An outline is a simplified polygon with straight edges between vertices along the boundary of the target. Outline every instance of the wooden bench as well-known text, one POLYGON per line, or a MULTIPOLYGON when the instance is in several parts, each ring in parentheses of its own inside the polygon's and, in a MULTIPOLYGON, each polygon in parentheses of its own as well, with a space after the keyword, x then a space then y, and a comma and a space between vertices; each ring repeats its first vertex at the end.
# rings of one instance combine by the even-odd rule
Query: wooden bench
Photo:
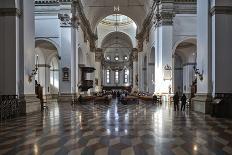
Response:
POLYGON ((121 101, 122 104, 130 104, 128 103, 138 104, 139 102, 139 101, 138 97, 134 96, 126 96, 128 97, 124 97, 121 101))
POLYGON ((110 100, 107 96, 104 96, 100 97, 95 97, 94 101, 95 105, 96 103, 100 104, 98 103, 110 104, 111 102, 111 98, 110 100))

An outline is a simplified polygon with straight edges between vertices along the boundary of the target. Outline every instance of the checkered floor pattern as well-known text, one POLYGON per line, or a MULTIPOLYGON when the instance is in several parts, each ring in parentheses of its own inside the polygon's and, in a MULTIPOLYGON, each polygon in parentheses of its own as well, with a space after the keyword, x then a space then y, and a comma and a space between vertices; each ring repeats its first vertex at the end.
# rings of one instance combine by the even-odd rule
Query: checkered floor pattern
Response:
POLYGON ((119 103, 114 99, 110 105, 99 104, 95 105, 94 104, 78 105, 72 106, 68 103, 50 103, 47 111, 9 120, 0 124, 0 155, 37 155, 41 154, 48 155, 105 155, 190 155, 225 155, 232 154, 232 120, 217 118, 213 118, 209 116, 189 111, 183 112, 175 112, 169 104, 165 104, 161 106, 157 106, 144 103, 125 105, 119 103))

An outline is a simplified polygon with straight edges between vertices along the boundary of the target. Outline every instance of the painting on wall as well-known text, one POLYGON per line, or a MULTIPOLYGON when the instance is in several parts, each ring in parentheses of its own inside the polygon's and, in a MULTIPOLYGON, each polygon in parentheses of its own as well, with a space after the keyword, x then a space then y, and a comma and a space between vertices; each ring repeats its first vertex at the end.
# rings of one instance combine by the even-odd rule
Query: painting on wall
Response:
POLYGON ((62 67, 63 75, 63 81, 69 81, 69 68, 65 67, 63 69, 62 67))

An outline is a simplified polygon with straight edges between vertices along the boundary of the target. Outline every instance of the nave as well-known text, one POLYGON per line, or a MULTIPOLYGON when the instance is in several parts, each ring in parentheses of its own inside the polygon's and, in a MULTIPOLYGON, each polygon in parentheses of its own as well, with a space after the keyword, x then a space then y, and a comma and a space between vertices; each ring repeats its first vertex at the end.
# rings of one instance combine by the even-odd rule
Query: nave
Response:
POLYGON ((145 103, 123 105, 116 100, 112 100, 111 105, 97 104, 84 104, 71 106, 70 104, 58 103, 54 102, 49 104, 49 108, 45 112, 19 117, 5 122, 1 122, 0 129, 0 154, 4 155, 19 154, 23 155, 52 154, 61 155, 65 154, 74 155, 103 155, 107 154, 116 155, 184 155, 189 154, 198 155, 213 155, 218 154, 223 155, 232 154, 232 121, 227 119, 217 118, 187 110, 184 112, 179 111, 175 112, 169 103, 165 103, 161 106, 145 103))

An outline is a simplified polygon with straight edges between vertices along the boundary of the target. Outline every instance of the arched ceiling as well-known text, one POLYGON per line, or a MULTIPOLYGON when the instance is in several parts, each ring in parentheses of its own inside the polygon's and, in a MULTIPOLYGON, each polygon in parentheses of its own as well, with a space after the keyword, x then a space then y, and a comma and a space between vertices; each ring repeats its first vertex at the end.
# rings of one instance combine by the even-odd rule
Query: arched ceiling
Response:
POLYGON ((132 42, 130 38, 127 34, 120 32, 113 32, 109 34, 103 39, 102 44, 102 48, 106 48, 111 47, 118 44, 119 45, 120 43, 120 45, 128 48, 132 48, 133 47, 132 42))
POLYGON ((197 54, 196 51, 197 53, 196 39, 187 39, 189 40, 185 40, 178 45, 176 49, 175 54, 179 56, 184 62, 188 61, 192 58, 193 59, 195 58, 197 54))
POLYGON ((153 1, 154 0, 81 0, 85 14, 91 25, 92 30, 95 31, 96 27, 101 20, 110 15, 113 14, 117 13, 118 14, 122 14, 127 16, 134 20, 138 27, 138 30, 140 30, 145 19, 151 8, 153 1), (119 6, 120 10, 118 11, 114 11, 114 6, 119 6))

